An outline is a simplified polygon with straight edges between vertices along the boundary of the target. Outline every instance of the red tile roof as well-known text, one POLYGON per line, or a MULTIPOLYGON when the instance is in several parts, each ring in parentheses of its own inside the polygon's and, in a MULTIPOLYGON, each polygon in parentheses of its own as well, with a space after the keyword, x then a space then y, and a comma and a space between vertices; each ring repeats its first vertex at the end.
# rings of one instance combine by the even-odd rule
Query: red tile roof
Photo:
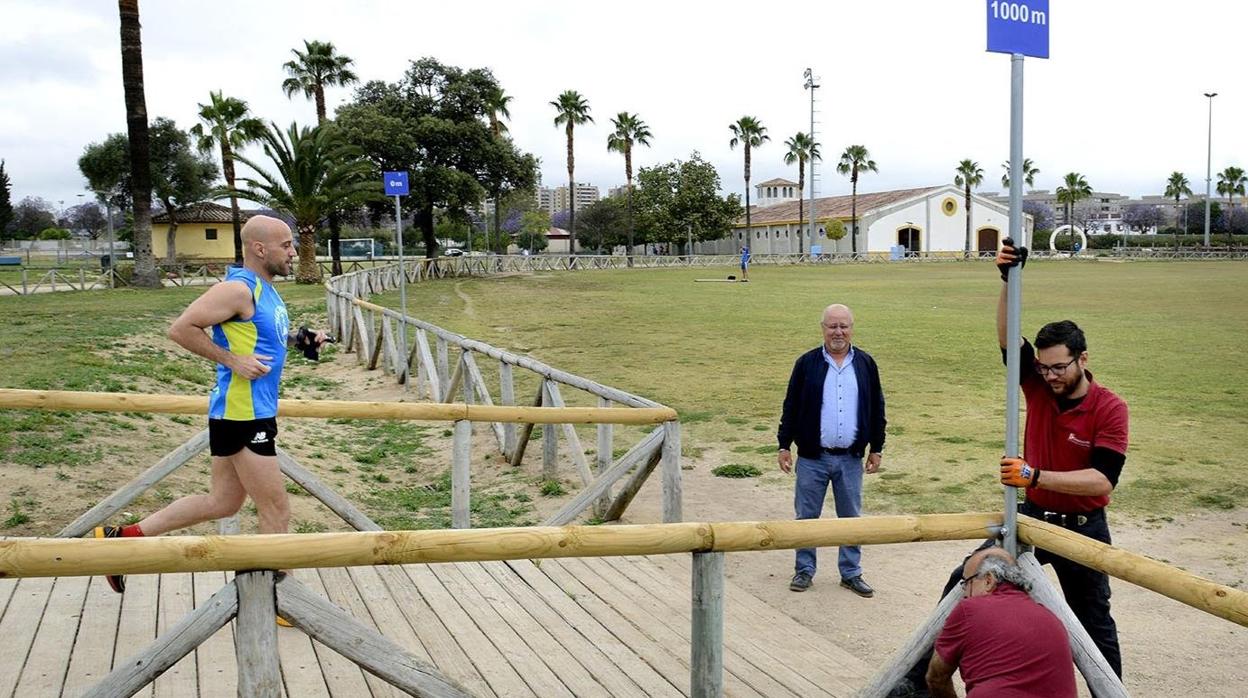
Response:
MULTIPOLYGON (((209 202, 200 202, 178 210, 176 214, 177 223, 232 223, 231 211, 229 207, 209 202)), ((152 223, 169 223, 169 217, 166 211, 153 216, 152 223)), ((245 221, 253 214, 245 211, 240 211, 240 220, 245 221)))
MULTIPOLYGON (((857 199, 857 213, 860 218, 867 212, 942 189, 942 186, 918 188, 867 193, 859 193, 857 199)), ((765 207, 751 206, 751 227, 786 223, 798 223, 799 201, 792 201, 765 207)), ((835 218, 847 220, 851 219, 852 195, 815 198, 815 218, 824 220, 835 218)), ((803 217, 810 217, 808 200, 804 204, 803 217)), ((740 227, 744 227, 746 218, 743 214, 735 224, 740 227)))

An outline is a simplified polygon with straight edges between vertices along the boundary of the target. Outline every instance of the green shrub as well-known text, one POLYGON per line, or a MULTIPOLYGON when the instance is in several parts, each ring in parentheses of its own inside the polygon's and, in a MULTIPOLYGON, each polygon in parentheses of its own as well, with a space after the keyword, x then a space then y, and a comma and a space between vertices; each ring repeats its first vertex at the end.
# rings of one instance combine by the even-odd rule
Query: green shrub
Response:
POLYGON ((737 464, 726 464, 713 469, 712 472, 714 476, 733 478, 748 478, 761 476, 763 472, 753 465, 737 464))
POLYGON ((540 487, 540 493, 544 496, 558 496, 564 494, 565 490, 560 482, 556 480, 547 480, 542 483, 540 487))
POLYGON ((47 228, 39 232, 38 239, 43 240, 67 240, 71 238, 70 230, 57 228, 47 228))

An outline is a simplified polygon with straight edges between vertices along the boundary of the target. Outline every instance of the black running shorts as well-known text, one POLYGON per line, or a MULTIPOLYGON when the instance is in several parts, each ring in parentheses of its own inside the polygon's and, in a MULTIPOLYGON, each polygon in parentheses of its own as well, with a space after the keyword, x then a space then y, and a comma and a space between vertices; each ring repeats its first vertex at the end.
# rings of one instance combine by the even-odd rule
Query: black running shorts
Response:
POLYGON ((275 417, 246 421, 241 421, 218 419, 209 419, 210 452, 213 456, 224 457, 233 456, 245 448, 261 456, 276 456, 276 445, 275 441, 278 431, 275 417))

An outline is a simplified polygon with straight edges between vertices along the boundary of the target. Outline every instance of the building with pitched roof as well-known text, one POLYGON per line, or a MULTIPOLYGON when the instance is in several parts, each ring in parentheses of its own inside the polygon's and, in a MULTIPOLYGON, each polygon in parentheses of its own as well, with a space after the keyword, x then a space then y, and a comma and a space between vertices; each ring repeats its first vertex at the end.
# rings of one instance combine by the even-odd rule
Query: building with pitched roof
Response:
MULTIPOLYGON (((799 204, 796 184, 785 180, 770 180, 757 185, 760 205, 751 206, 749 230, 744 215, 737 221, 730 238, 695 244, 695 253, 734 254, 747 243, 753 254, 786 254, 799 252, 799 235, 803 252, 827 254, 851 252, 854 245, 850 238, 854 211, 853 197, 849 195, 822 197, 815 200, 815 229, 811 230, 810 200, 801 203, 803 220, 799 220, 799 204), (830 240, 826 230, 833 220, 841 220, 847 233, 841 240, 830 240)), ((861 253, 888 254, 897 245, 909 253, 960 252, 964 250, 966 230, 965 196, 961 189, 952 184, 920 188, 858 193, 856 205, 858 224, 856 249, 861 253)), ((1008 231, 1008 206, 972 193, 971 222, 973 251, 993 254, 1008 231)), ((1024 242, 1030 244, 1032 222, 1029 216, 1024 223, 1024 242)))
MULTIPOLYGON (((210 202, 200 202, 177 210, 175 214, 177 223, 174 244, 175 254, 180 258, 211 259, 234 259, 234 252, 231 208, 210 202)), ((169 243, 170 215, 167 211, 152 216, 152 247, 154 257, 158 260, 166 258, 169 243)), ((240 220, 244 222, 256 211, 240 211, 240 220)))

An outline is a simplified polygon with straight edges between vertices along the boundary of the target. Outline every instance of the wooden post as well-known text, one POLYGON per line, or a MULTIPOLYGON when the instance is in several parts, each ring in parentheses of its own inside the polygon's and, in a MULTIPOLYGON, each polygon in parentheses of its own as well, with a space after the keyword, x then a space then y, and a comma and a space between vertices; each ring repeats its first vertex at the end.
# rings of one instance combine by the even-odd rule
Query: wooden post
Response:
POLYGON ((383 529, 346 499, 323 483, 279 446, 277 450, 277 458, 280 470, 289 478, 320 501, 355 529, 361 531, 379 531, 383 529))
POLYGON ((548 526, 563 525, 569 523, 594 501, 598 501, 602 493, 609 489, 611 484, 623 477, 634 467, 647 461, 657 461, 661 447, 662 431, 656 430, 631 449, 592 483, 578 494, 557 512, 541 524, 548 526))
MULTIPOLYGON (((558 451, 558 439, 556 426, 552 424, 543 424, 542 428, 543 450, 543 479, 549 481, 558 479, 557 465, 558 451)), ((548 386, 550 381, 542 380, 543 402, 548 404, 551 398, 548 386)))
POLYGON ((243 696, 255 696, 263 698, 280 698, 282 685, 278 653, 274 573, 271 569, 237 573, 235 581, 238 591, 238 608, 235 646, 238 671, 238 695, 243 696))
MULTIPOLYGON (((500 401, 502 405, 509 406, 515 405, 515 391, 511 364, 500 360, 499 365, 500 395, 500 401)), ((515 452, 517 440, 517 431, 515 423, 504 423, 503 427, 504 437, 503 451, 506 458, 510 459, 515 452)))
MULTIPOLYGON (((521 463, 534 426, 534 423, 524 423, 521 428, 516 446, 511 455, 509 463, 512 467, 519 467, 521 463)), ((538 407, 542 406, 545 391, 543 386, 544 381, 539 381, 538 388, 533 402, 533 406, 538 407)))
POLYGON ((620 519, 633 499, 657 466, 661 458, 662 450, 662 431, 657 429, 650 435, 660 440, 651 451, 649 457, 644 460, 633 475, 625 484, 612 502, 603 519, 607 521, 615 521, 620 519))
MULTIPOLYGON (((472 352, 465 350, 463 360, 468 379, 466 383, 473 387, 482 404, 492 407, 494 404, 487 385, 476 362, 472 352)), ((502 423, 496 422, 490 422, 491 429, 494 433, 500 452, 505 452, 505 437, 502 423)), ((465 391, 469 394, 474 391, 465 391)))
POLYGON ((437 363, 438 374, 441 382, 445 385, 449 379, 449 369, 448 344, 445 338, 438 336, 436 341, 437 363))
POLYGON ((452 527, 459 529, 471 528, 470 513, 470 461, 471 439, 471 422, 467 420, 459 420, 454 423, 452 458, 452 527))
POLYGON ((681 455, 681 439, 680 424, 677 420, 664 423, 661 427, 664 431, 664 442, 662 451, 663 521, 669 523, 682 521, 682 476, 680 459, 681 455))
POLYGON ((947 618, 963 597, 963 585, 956 585, 941 601, 933 612, 923 624, 910 635, 905 644, 899 647, 884 666, 874 675, 869 683, 857 695, 861 698, 885 698, 899 681, 906 676, 911 667, 923 657, 934 645, 936 637, 942 629, 947 618))
POLYGON ((428 343, 427 335, 424 329, 417 328, 417 341, 421 364, 424 369, 424 374, 429 386, 429 398, 435 402, 441 396, 443 381, 436 365, 428 343))
POLYGON ((240 530, 239 514, 237 512, 229 517, 222 518, 217 520, 218 532, 221 535, 235 535, 239 534, 240 530))
POLYGON ((1031 595, 1035 601, 1052 611, 1064 625, 1068 633, 1074 661, 1092 693, 1099 698, 1127 698, 1128 694, 1122 683, 1062 596, 1056 590, 1032 553, 1022 553, 1018 559, 1019 566, 1032 583, 1031 595))
MULTIPOLYGON (((595 467, 596 474, 599 478, 611 465, 613 458, 613 424, 603 424, 597 425, 597 433, 595 467)), ((595 514, 600 518, 604 516, 610 505, 611 497, 610 486, 603 493, 595 506, 595 514)), ((614 404, 607 398, 599 396, 598 407, 610 407, 614 404)))
POLYGON ((448 381, 445 385, 445 391, 440 402, 450 402, 455 394, 460 388, 463 377, 463 362, 461 357, 456 362, 455 367, 448 381))
MULTIPOLYGON (((583 486, 587 486, 593 479, 584 451, 574 425, 570 423, 563 423, 562 428, 564 438, 577 473, 580 477, 583 486)), ((557 383, 549 380, 544 383, 549 399, 549 407, 566 407, 557 383)))
MULTIPOLYGON (((238 596, 233 580, 189 614, 185 616, 137 654, 115 662, 113 671, 84 694, 84 698, 113 698, 117 696, 132 696, 216 633, 235 616, 238 606, 238 596)), ((129 648, 117 648, 124 652, 129 648)))
POLYGON ((720 698, 723 694, 723 631, 724 609, 724 552, 694 552, 692 564, 692 618, 691 627, 690 695, 696 698, 720 698))
POLYGON ((369 342, 371 338, 371 326, 366 325, 363 315, 358 304, 353 307, 353 313, 355 320, 355 329, 358 336, 358 342, 356 345, 357 361, 361 363, 367 362, 372 352, 369 342))

